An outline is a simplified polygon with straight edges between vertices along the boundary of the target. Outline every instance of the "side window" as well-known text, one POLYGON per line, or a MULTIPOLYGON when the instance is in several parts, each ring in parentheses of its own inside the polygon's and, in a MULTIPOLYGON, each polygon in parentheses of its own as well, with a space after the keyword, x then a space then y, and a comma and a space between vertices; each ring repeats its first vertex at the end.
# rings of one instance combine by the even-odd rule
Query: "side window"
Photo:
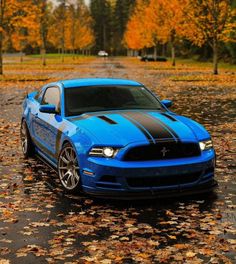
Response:
POLYGON ((56 106, 57 110, 61 111, 60 110, 60 92, 58 88, 56 87, 51 87, 47 88, 43 97, 41 104, 43 105, 48 104, 52 104, 56 106))

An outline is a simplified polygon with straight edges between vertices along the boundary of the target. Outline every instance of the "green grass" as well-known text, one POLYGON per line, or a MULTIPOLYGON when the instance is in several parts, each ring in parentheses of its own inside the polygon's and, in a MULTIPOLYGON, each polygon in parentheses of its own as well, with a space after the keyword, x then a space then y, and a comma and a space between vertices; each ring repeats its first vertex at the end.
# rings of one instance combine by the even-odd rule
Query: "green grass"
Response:
MULTIPOLYGON (((188 66, 194 67, 205 68, 211 68, 213 67, 213 63, 211 62, 204 62, 198 61, 194 59, 185 59, 177 58, 176 61, 176 65, 178 68, 179 64, 182 64, 188 66)), ((236 71, 236 65, 234 64, 227 63, 221 62, 219 62, 218 66, 220 71, 220 69, 236 71)), ((168 61, 171 61, 171 58, 168 58, 168 61)))
MULTIPOLYGON (((63 54, 55 53, 46 53, 45 55, 46 59, 61 59, 62 55, 63 54)), ((78 54, 73 54, 75 55, 66 53, 65 52, 64 57, 68 58, 72 58, 74 57, 78 58, 82 58, 89 57, 84 55, 78 54)), ((27 57, 36 58, 40 58, 43 56, 40 54, 35 54, 33 55, 27 55, 27 57)))

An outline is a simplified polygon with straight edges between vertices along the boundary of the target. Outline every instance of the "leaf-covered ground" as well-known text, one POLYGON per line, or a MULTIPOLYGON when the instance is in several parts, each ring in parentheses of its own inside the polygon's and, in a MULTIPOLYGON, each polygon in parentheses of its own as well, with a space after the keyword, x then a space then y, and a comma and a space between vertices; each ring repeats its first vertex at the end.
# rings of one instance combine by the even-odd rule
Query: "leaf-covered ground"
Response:
POLYGON ((235 125, 236 109, 236 70, 222 70, 220 76, 211 76, 211 68, 192 65, 180 64, 173 68, 167 63, 142 63, 134 59, 121 58, 111 59, 93 58, 67 59, 64 65, 52 60, 46 68, 42 68, 38 59, 28 58, 22 65, 12 58, 6 62, 5 71, 6 75, 0 80, 0 188, 0 264, 11 263, 21 264, 42 263, 160 263, 236 263, 236 233, 236 194, 235 177, 236 167, 235 156, 236 150, 235 125), (22 100, 27 92, 37 89, 46 82, 60 79, 76 77, 117 77, 134 79, 142 82, 156 92, 162 99, 166 98, 174 100, 173 111, 190 117, 204 124, 212 135, 217 153, 217 162, 216 177, 219 183, 219 187, 212 196, 198 196, 183 198, 135 202, 131 201, 123 202, 97 199, 81 195, 73 197, 66 195, 60 187, 55 172, 36 159, 24 160, 21 153, 19 133, 22 100))

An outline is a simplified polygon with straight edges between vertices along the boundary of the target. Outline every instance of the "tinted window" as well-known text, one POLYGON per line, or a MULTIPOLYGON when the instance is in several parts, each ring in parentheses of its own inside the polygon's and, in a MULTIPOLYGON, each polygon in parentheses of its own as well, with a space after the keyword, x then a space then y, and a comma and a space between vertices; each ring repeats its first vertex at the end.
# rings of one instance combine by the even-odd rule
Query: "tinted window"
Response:
POLYGON ((56 106, 59 111, 60 109, 60 93, 58 88, 56 87, 49 87, 51 88, 47 88, 47 90, 46 90, 41 104, 52 104, 56 106))
POLYGON ((85 87, 71 88, 65 89, 65 110, 67 116, 78 115, 87 112, 91 112, 111 110, 138 109, 162 109, 162 107, 158 100, 145 88, 140 86, 96 86, 92 87, 85 87))

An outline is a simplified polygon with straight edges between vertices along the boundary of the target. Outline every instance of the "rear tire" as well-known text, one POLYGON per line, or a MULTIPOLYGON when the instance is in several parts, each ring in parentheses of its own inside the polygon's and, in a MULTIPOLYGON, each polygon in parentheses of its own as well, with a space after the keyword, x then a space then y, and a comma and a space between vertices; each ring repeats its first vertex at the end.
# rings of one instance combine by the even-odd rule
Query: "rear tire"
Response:
POLYGON ((24 158, 33 157, 34 155, 34 146, 32 141, 30 135, 27 125, 26 121, 24 120, 22 120, 21 125, 20 135, 21 139, 22 153, 23 151, 24 158))
POLYGON ((66 143, 63 147, 59 155, 58 160, 58 173, 60 181, 64 189, 69 193, 75 193, 81 191, 81 180, 80 169, 75 150, 74 149, 70 143, 66 143))

